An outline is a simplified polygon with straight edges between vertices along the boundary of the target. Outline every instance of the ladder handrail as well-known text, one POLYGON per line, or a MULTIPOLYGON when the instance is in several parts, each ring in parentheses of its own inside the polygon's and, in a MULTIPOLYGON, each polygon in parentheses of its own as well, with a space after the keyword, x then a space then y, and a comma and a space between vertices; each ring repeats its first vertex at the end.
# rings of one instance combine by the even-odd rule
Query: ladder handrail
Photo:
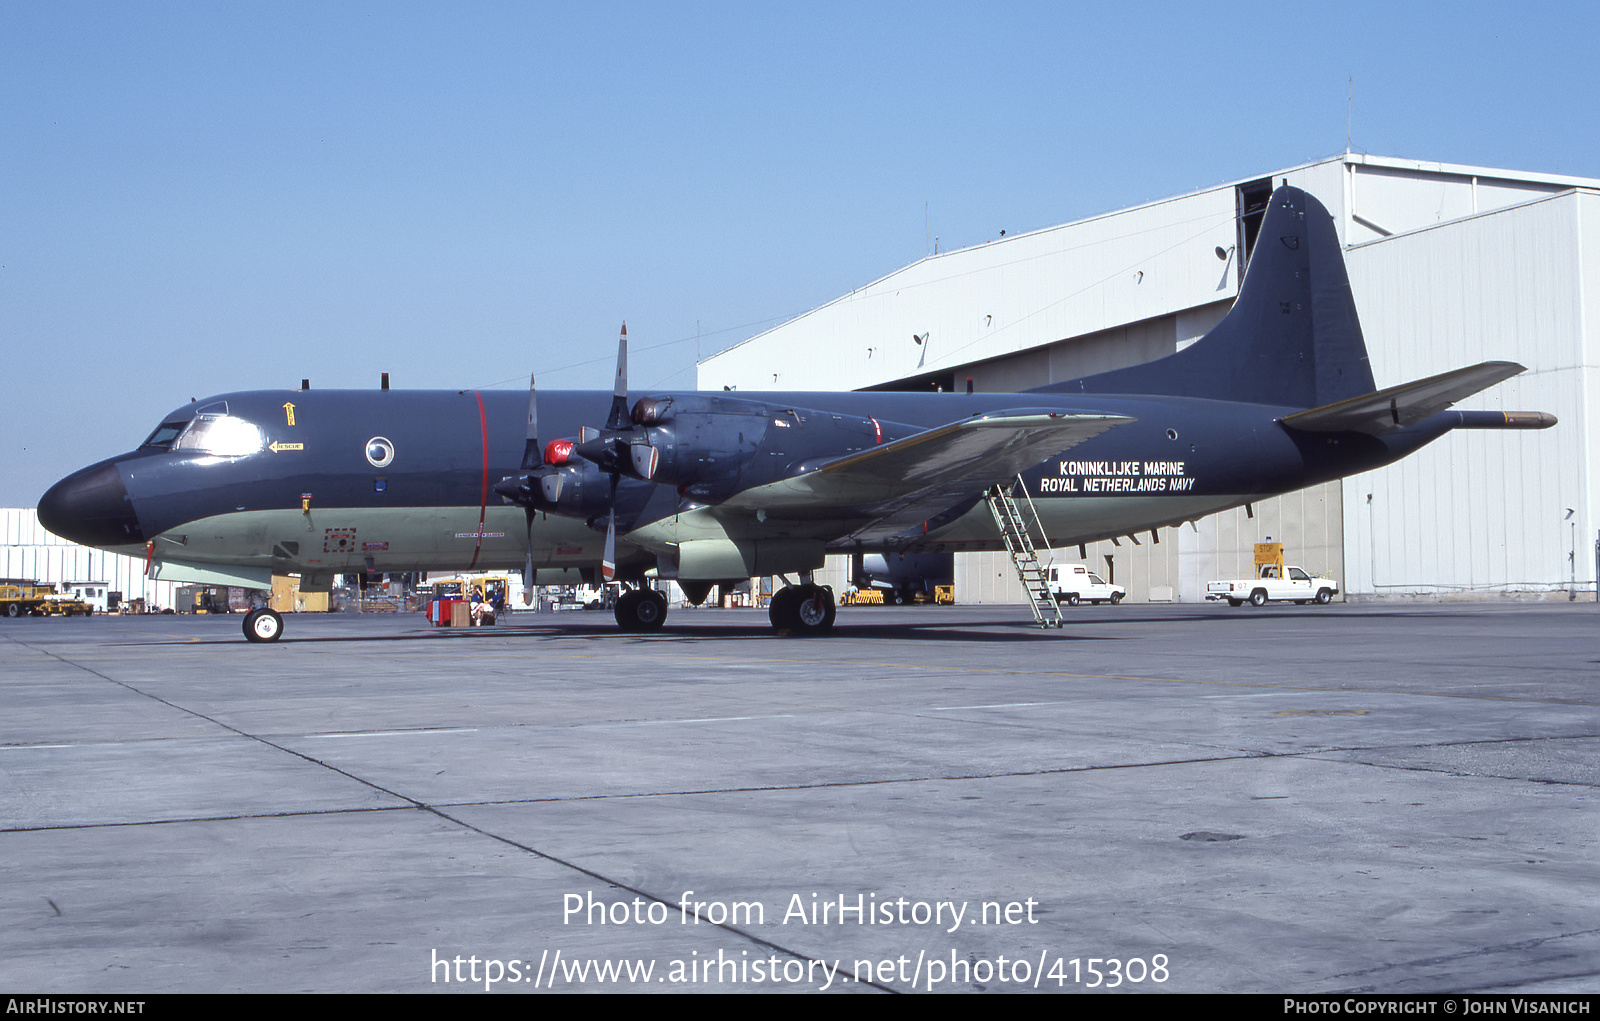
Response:
POLYGON ((1054 626, 1061 627, 1064 623, 1059 606, 1049 590, 1047 574, 1048 564, 1041 566, 1028 524, 1013 496, 1014 486, 1020 484, 1041 536, 1048 539, 1036 509, 1027 493, 1025 483, 1019 475, 1017 482, 1003 487, 997 483, 986 495, 991 511, 1024 590, 1036 623, 1043 627, 1052 626, 1047 616, 1054 615, 1054 626), (1041 599, 1047 608, 1041 610, 1041 599))
POLYGON ((1016 486, 1020 486, 1033 518, 1033 524, 1038 530, 1040 537, 1046 544, 1046 550, 1049 557, 1043 566, 1047 569, 1053 565, 1053 551, 1048 545, 1048 537, 1035 504, 1032 500, 1022 476, 1018 474, 1016 486))

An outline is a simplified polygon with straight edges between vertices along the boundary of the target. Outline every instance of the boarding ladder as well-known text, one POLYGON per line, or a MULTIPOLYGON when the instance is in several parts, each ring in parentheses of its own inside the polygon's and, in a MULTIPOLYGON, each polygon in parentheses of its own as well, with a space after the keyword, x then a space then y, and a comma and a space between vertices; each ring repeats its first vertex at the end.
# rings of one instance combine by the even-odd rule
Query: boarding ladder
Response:
POLYGON ((1033 536, 1035 532, 1044 540, 1045 533, 1036 508, 1028 494, 1025 484, 1019 474, 1016 483, 1004 486, 996 485, 988 491, 986 498, 1028 600, 1036 623, 1041 627, 1063 627, 1064 621, 1059 606, 1049 589, 1048 578, 1049 559, 1041 563, 1033 536), (1014 495, 1019 487, 1028 512, 1026 517, 1014 495))

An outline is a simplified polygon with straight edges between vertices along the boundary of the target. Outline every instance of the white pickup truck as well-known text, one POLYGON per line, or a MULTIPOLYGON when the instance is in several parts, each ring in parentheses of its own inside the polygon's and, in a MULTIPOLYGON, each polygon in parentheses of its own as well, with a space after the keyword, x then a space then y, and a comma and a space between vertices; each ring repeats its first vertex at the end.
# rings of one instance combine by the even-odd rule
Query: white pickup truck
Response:
POLYGON ((1339 591, 1339 584, 1331 578, 1313 577, 1299 567, 1280 567, 1275 564, 1262 565, 1258 577, 1250 579, 1211 581, 1208 586, 1206 600, 1226 600, 1235 608, 1247 602, 1258 607, 1269 601, 1284 601, 1291 600, 1300 605, 1308 603, 1328 604, 1339 591))
POLYGON ((1047 578, 1049 591, 1057 603, 1065 602, 1069 605, 1077 605, 1081 602, 1100 603, 1104 601, 1116 605, 1124 598, 1126 591, 1123 587, 1107 583, 1082 565, 1071 564, 1067 565, 1053 565, 1049 568, 1047 578))

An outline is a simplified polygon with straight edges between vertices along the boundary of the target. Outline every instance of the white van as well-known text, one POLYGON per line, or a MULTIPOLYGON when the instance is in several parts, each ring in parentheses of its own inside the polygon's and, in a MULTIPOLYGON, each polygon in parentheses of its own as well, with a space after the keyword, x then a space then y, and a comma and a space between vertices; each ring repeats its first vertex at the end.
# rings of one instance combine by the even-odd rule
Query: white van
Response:
POLYGON ((1050 593, 1058 603, 1064 602, 1070 605, 1077 605, 1081 602, 1118 604, 1126 594, 1123 587, 1107 583, 1083 565, 1079 564, 1051 565, 1048 572, 1048 585, 1050 593))

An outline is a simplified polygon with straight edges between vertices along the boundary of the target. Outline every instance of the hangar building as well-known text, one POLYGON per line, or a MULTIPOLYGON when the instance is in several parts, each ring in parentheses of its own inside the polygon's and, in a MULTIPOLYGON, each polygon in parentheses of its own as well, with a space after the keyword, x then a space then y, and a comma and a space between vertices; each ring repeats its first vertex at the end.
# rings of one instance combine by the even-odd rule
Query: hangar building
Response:
MULTIPOLYGON (((1561 421, 1551 431, 1454 432, 1388 468, 1217 514, 1190 525, 1090 545, 1085 551, 1091 569, 1113 575, 1134 600, 1200 602, 1208 580, 1249 574, 1254 541, 1282 540, 1288 561, 1338 578, 1352 598, 1528 594, 1565 599, 1571 590, 1594 592, 1599 545, 1594 456, 1600 425, 1587 408, 1600 389, 1600 180, 1345 154, 1281 171, 968 248, 934 254, 699 363, 698 386, 710 390, 944 390, 1016 391, 1162 357, 1195 342, 1231 308, 1271 189, 1286 182, 1310 192, 1328 207, 1339 231, 1377 385, 1382 388, 1487 360, 1517 360, 1529 371, 1457 405, 1464 409, 1549 411, 1561 421)), ((956 555, 957 599, 964 602, 1018 602, 1024 597, 1005 553, 956 555)), ((1077 546, 1055 552, 1056 561, 1081 562, 1077 546)))
POLYGON ((74 588, 94 588, 97 592, 97 606, 102 606, 107 591, 116 592, 120 601, 141 599, 151 606, 170 607, 174 605, 175 584, 146 578, 144 562, 139 559, 80 545, 55 535, 40 525, 35 508, 0 508, 0 578, 35 581, 74 588))

